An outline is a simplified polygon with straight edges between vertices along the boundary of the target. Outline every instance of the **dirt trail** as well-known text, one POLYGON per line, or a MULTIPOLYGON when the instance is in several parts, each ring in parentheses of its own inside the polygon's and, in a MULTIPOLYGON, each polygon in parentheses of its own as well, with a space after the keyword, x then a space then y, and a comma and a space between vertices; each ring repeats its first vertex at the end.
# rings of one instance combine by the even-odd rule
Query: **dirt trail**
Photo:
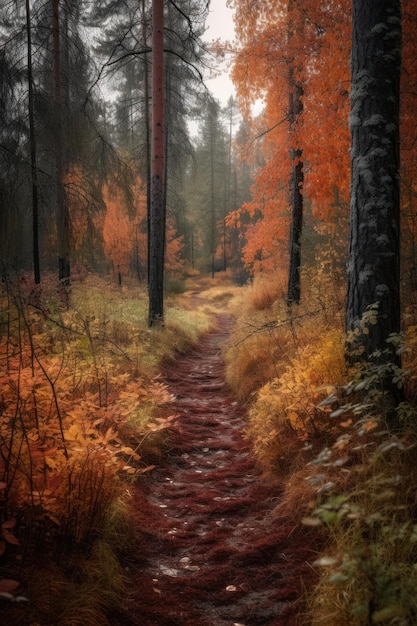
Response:
POLYGON ((249 444, 241 437, 244 409, 234 400, 225 383, 221 347, 230 329, 230 319, 219 314, 219 329, 206 335, 192 352, 179 360, 165 375, 165 380, 177 400, 178 424, 169 454, 158 468, 148 475, 146 490, 138 489, 135 494, 138 519, 145 532, 143 554, 131 556, 127 564, 133 579, 126 614, 111 624, 150 626, 287 626, 304 624, 303 618, 297 616, 302 585, 312 574, 307 562, 312 556, 302 531, 291 520, 279 518, 274 512, 280 495, 278 486, 267 482, 258 475, 249 444))

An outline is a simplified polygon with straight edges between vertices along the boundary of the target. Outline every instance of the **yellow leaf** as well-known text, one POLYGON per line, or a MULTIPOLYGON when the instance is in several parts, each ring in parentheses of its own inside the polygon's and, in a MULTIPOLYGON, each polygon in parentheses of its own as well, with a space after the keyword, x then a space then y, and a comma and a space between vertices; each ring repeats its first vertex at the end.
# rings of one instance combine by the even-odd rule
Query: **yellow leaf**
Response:
POLYGON ((141 456, 134 451, 131 447, 126 446, 119 450, 118 450, 116 454, 122 453, 130 456, 135 460, 140 460, 141 456))
POLYGON ((320 526, 321 524, 319 518, 311 517, 304 517, 301 521, 303 525, 307 526, 312 527, 320 526))
POLYGON ((65 439, 69 441, 74 441, 78 439, 80 435, 79 429, 77 424, 72 424, 69 429, 68 428, 65 432, 65 439))
POLYGON ((150 465, 145 468, 138 470, 138 473, 142 474, 149 471, 153 470, 156 466, 154 465, 150 465))
POLYGON ((398 605, 392 605, 387 607, 380 610, 376 611, 372 614, 372 621, 375 625, 375 623, 380 623, 397 618, 407 617, 407 611, 405 608, 398 605))

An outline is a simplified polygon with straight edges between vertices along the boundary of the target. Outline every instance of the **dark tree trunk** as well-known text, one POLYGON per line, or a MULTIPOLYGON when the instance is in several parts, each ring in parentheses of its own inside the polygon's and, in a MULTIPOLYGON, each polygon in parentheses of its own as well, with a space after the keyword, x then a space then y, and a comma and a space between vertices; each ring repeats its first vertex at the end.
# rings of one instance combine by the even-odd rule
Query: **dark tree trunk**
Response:
MULTIPOLYGON (((150 108, 149 85, 149 64, 148 53, 143 53, 144 81, 144 107, 145 129, 146 169, 146 188, 147 210, 147 222, 148 238, 150 231, 150 213, 151 191, 151 151, 150 108)), ((148 37, 146 11, 146 7, 145 0, 142 0, 141 6, 142 8, 142 24, 143 45, 146 49, 148 45, 148 37)), ((150 246, 148 242, 147 253, 147 281, 149 286, 150 258, 150 246)))
POLYGON ((54 94, 55 116, 56 129, 55 130, 55 162, 56 184, 56 200, 58 259, 58 274, 60 285, 69 285, 70 279, 70 264, 69 255, 70 251, 69 236, 69 220, 68 209, 65 198, 64 181, 63 152, 63 123, 62 100, 62 83, 61 60, 60 37, 59 0, 51 0, 52 7, 53 35, 54 77, 54 94))
POLYGON ((32 205, 32 230, 33 252, 34 279, 36 284, 40 284, 40 266, 39 243, 38 194, 37 157, 35 133, 34 110, 33 78, 32 71, 32 54, 31 31, 31 26, 30 5, 29 0, 26 0, 26 19, 27 41, 28 100, 29 120, 29 135, 31 162, 32 205))
POLYGON ((163 321, 164 313, 163 282, 164 270, 165 227, 164 192, 164 158, 165 154, 164 145, 164 6, 163 0, 153 0, 152 66, 152 128, 151 151, 151 190, 149 242, 149 306, 148 325, 152 326, 163 321))
MULTIPOLYGON (((362 316, 372 305, 378 304, 375 324, 370 324, 365 334, 361 336, 365 347, 364 358, 374 360, 375 354, 390 348, 386 341, 390 334, 400 331, 399 218, 400 197, 399 184, 399 95, 401 56, 401 0, 353 0, 352 50, 351 65, 352 75, 350 128, 351 132, 351 201, 350 254, 348 268, 347 331, 359 329, 362 316)), ((381 359, 399 361, 393 353, 381 359)))
POLYGON ((214 278, 215 272, 215 263, 216 241, 216 218, 215 209, 214 186, 214 175, 215 177, 214 168, 214 123, 210 139, 210 219, 211 241, 211 277, 214 278))
MULTIPOLYGON (((299 304, 301 295, 301 243, 303 220, 303 200, 302 189, 304 180, 302 156, 302 149, 292 145, 290 149, 290 157, 292 165, 290 181, 290 200, 291 217, 288 282, 287 299, 287 305, 299 304)), ((293 134, 297 121, 303 110, 302 98, 303 92, 302 87, 294 76, 295 72, 295 58, 290 60, 289 71, 289 108, 288 112, 289 124, 289 134, 290 144, 294 143, 293 134)), ((289 20, 288 41, 290 45, 294 32, 292 13, 294 3, 290 0, 288 7, 289 20)))
POLYGON ((287 301, 287 305, 299 304, 301 295, 301 276, 300 272, 301 264, 301 243, 303 220, 303 200, 302 189, 304 177, 303 174, 303 163, 301 159, 302 154, 302 150, 293 150, 291 156, 293 162, 291 175, 290 188, 290 204, 292 213, 291 218, 290 243, 290 252, 289 271, 287 301))

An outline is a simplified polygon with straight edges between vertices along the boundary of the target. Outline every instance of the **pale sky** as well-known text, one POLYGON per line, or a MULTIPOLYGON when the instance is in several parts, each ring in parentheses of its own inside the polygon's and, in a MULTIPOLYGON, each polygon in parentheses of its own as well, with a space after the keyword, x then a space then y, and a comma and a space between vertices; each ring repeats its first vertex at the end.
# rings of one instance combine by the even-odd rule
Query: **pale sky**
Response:
MULTIPOLYGON (((209 42, 214 39, 220 38, 223 40, 234 40, 234 32, 233 11, 226 6, 226 0, 211 0, 209 14, 206 23, 207 29, 204 35, 204 39, 209 42)), ((207 85, 216 99, 220 100, 222 106, 225 106, 230 96, 234 94, 234 88, 232 83, 227 74, 227 69, 225 68, 223 73, 220 77, 207 80, 207 85)))

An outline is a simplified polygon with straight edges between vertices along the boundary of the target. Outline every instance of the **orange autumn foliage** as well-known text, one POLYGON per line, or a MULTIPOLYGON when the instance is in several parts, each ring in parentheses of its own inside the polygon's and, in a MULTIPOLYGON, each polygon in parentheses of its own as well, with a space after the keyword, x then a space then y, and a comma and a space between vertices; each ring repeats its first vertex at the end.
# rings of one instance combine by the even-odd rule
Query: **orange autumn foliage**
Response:
MULTIPOLYGON (((301 148, 304 167, 303 195, 312 213, 315 228, 322 233, 334 233, 335 223, 347 246, 347 224, 349 216, 350 174, 349 92, 350 88, 351 7, 349 0, 333 1, 324 3, 317 0, 261 0, 255 4, 247 0, 231 0, 230 4, 235 10, 235 24, 238 47, 232 74, 243 113, 253 129, 247 144, 248 154, 259 163, 260 152, 264 161, 258 167, 251 200, 229 218, 229 227, 240 225, 249 219, 251 223, 245 231, 244 261, 248 267, 262 269, 257 260, 261 250, 267 254, 281 241, 288 240, 288 187, 291 163, 289 157, 289 150, 301 148), (303 110, 290 132, 289 121, 290 67, 294 82, 301 85, 303 110), (264 109, 258 117, 252 116, 251 109, 258 99, 262 100, 264 109)), ((415 213, 416 195, 414 183, 417 166, 417 140, 415 126, 417 61, 415 33, 417 22, 417 8, 411 0, 403 0, 403 68, 401 90, 401 148, 404 230, 410 241, 415 241, 415 213)), ((275 260, 275 265, 281 265, 286 256, 285 244, 281 256, 275 260)))
MULTIPOLYGON (((102 237, 104 253, 114 271, 126 275, 135 270, 143 280, 146 276, 147 254, 147 214, 146 191, 141 180, 137 176, 128 192, 121 188, 116 178, 108 181, 102 188, 102 209, 92 214, 91 207, 91 200, 86 192, 82 169, 74 166, 67 174, 65 182, 66 195, 70 214, 72 249, 75 256, 80 255, 83 248, 88 247, 89 230, 93 227, 102 237)), ((174 217, 167 218, 166 269, 174 274, 182 270, 183 264, 181 256, 183 247, 183 238, 177 236, 174 217)))
POLYGON ((182 272, 185 262, 182 256, 183 246, 184 248, 183 236, 177 236, 175 221, 173 217, 168 217, 166 227, 166 238, 165 261, 165 269, 174 275, 182 272))
MULTIPOLYGON (((14 531, 15 517, 31 520, 29 532, 27 523, 18 525, 19 536, 29 541, 29 536, 44 524, 54 529, 54 536, 71 539, 75 542, 90 541, 96 536, 110 503, 119 496, 124 486, 152 467, 144 463, 137 449, 145 450, 142 440, 149 442, 170 426, 173 417, 160 408, 171 404, 173 399, 164 384, 150 376, 150 371, 139 371, 132 356, 139 351, 144 334, 138 332, 139 322, 103 322, 103 313, 100 309, 99 295, 106 283, 95 286, 92 281, 87 288, 75 288, 72 294, 81 289, 82 306, 62 307, 56 299, 56 283, 51 277, 42 283, 42 292, 37 292, 30 280, 3 282, 0 291, 0 312, 4 316, 6 309, 10 314, 7 331, 0 336, 0 496, 2 500, 2 514, 0 518, 0 555, 20 543, 14 531), (95 314, 90 311, 89 298, 93 289, 92 301, 95 314), (127 345, 121 349, 123 327, 127 345)), ((107 288, 106 297, 111 298, 111 292, 107 288)))
POLYGON ((349 132, 348 128, 349 48, 349 13, 338 3, 331 7, 311 1, 306 4, 293 0, 282 2, 261 1, 255 7, 245 0, 237 0, 233 3, 236 10, 236 28, 240 46, 233 71, 233 76, 244 111, 250 116, 250 107, 261 97, 265 107, 258 119, 251 119, 253 137, 258 137, 257 141, 265 162, 258 170, 252 193, 252 201, 239 209, 259 218, 245 232, 247 242, 244 252, 245 263, 255 270, 260 267, 257 257, 261 248, 269 255, 273 249, 274 262, 269 264, 277 267, 286 262, 290 212, 288 188, 292 164, 290 156, 291 150, 301 149, 304 166, 303 195, 312 202, 312 211, 316 218, 326 220, 332 213, 337 197, 346 201, 349 187, 349 132), (291 128, 289 122, 289 100, 292 82, 301 86, 303 111, 291 128))
MULTIPOLYGON (((147 207, 144 187, 140 179, 137 179, 131 191, 132 197, 130 203, 122 190, 114 183, 109 183, 104 186, 103 195, 105 206, 105 213, 102 225, 102 232, 106 257, 111 261, 114 271, 119 271, 123 274, 128 274, 133 267, 144 279, 147 262, 147 207)), ((165 265, 168 272, 175 273, 179 272, 183 266, 181 255, 183 247, 183 238, 177 236, 174 217, 167 217, 166 236, 165 265)))
POLYGON ((132 199, 130 207, 125 192, 114 182, 107 183, 103 189, 103 198, 106 209, 102 229, 105 254, 112 263, 113 269, 127 275, 132 267, 136 264, 141 267, 145 267, 147 254, 146 217, 146 200, 142 183, 139 179, 136 179, 132 192, 132 199))

